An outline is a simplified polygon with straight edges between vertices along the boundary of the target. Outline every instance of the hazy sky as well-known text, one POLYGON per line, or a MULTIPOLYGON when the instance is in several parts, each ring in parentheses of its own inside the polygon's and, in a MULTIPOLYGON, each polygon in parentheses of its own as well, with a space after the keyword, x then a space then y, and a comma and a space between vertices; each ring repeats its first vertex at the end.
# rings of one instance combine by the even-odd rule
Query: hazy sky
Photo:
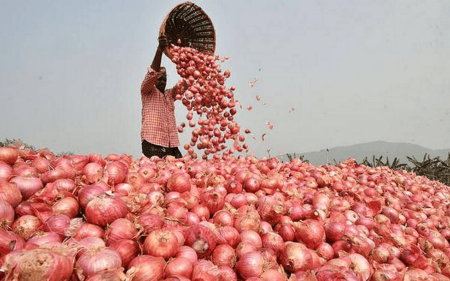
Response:
MULTIPOLYGON (((203 0, 193 2, 202 8, 212 20, 216 33, 216 54, 231 58, 220 66, 223 70, 230 69, 232 75, 226 82, 227 87, 236 86, 235 93, 243 108, 238 111, 237 118, 243 129, 248 128, 255 134, 249 137, 250 153, 260 157, 291 152, 306 152, 378 140, 413 143, 433 149, 450 148, 450 16, 450 0, 335 0, 331 1, 319 0, 231 0, 227 1, 203 0), (271 122, 274 127, 270 131, 266 122, 271 122), (257 79, 253 88, 249 84, 257 79)), ((0 140, 18 138, 38 148, 47 147, 56 153, 73 152, 78 154, 99 153, 123 153, 140 156, 140 125, 141 112, 140 85, 155 52, 160 25, 169 11, 182 1, 117 0, 101 1, 0 0, 0 140)), ((172 86, 179 78, 171 61, 165 56, 162 63, 168 67, 168 86, 172 86)), ((177 123, 185 122, 186 110, 179 101, 176 108, 177 123)), ((190 132, 179 135, 182 144, 189 142, 190 132)))

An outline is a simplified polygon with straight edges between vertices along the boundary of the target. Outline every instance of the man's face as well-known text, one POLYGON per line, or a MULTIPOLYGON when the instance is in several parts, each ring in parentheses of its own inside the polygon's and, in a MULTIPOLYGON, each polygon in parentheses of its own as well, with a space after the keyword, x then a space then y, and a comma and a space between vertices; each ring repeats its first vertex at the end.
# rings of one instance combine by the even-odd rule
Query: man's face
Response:
POLYGON ((155 85, 157 89, 163 93, 164 93, 167 81, 167 77, 166 70, 164 67, 161 67, 160 69, 163 73, 157 80, 155 85))

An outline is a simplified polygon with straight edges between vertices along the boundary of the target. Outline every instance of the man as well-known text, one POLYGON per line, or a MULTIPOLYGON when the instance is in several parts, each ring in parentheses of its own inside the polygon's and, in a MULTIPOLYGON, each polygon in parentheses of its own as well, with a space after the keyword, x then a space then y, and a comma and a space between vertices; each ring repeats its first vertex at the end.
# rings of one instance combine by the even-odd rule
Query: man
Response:
POLYGON ((174 112, 175 108, 174 104, 176 95, 178 91, 184 92, 186 84, 178 84, 173 88, 166 90, 167 76, 165 67, 161 67, 161 60, 164 49, 169 45, 166 36, 159 36, 159 44, 151 66, 147 68, 147 72, 141 86, 142 114, 141 134, 142 148, 142 153, 147 157, 158 156, 161 158, 165 156, 171 155, 181 159, 182 155, 178 147, 180 145, 174 112))

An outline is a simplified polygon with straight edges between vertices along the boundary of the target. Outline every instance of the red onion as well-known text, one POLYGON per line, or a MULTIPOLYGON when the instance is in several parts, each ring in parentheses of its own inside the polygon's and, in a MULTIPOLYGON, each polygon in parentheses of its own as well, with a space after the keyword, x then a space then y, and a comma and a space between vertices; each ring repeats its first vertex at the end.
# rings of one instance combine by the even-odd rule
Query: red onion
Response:
POLYGON ((107 245, 111 244, 117 241, 125 239, 134 239, 136 238, 138 233, 134 223, 124 218, 119 218, 115 220, 109 225, 108 224, 105 234, 105 238, 107 245))
POLYGON ((261 221, 260 223, 260 227, 258 232, 261 234, 267 233, 268 232, 272 232, 273 230, 272 225, 266 221, 261 221))
POLYGON ((67 236, 67 230, 69 229, 71 220, 70 219, 70 218, 65 215, 60 214, 56 214, 51 216, 44 222, 43 228, 44 230, 50 232, 54 232, 61 236, 63 238, 67 236))
POLYGON ((188 246, 182 246, 177 249, 176 258, 182 257, 187 259, 193 264, 194 264, 198 261, 197 254, 195 251, 195 250, 188 246))
POLYGON ((248 243, 253 245, 257 248, 261 248, 263 244, 262 245, 262 240, 260 235, 255 231, 251 230, 245 230, 240 233, 240 238, 242 243, 243 242, 248 243))
POLYGON ((74 239, 70 240, 71 242, 72 243, 78 247, 77 258, 78 258, 86 252, 96 248, 105 248, 106 246, 105 241, 98 237, 87 237, 78 241, 74 239))
POLYGON ((53 184, 55 187, 57 191, 65 191, 71 193, 72 193, 77 189, 77 185, 72 179, 62 178, 64 179, 59 179, 53 182, 53 184))
POLYGON ((95 247, 88 249, 80 256, 76 262, 76 266, 82 269, 82 273, 84 277, 88 277, 94 274, 103 270, 120 268, 122 265, 122 261, 120 256, 118 252, 110 248, 95 247))
POLYGON ((337 280, 356 281, 360 281, 363 279, 359 279, 353 272, 348 269, 344 267, 336 266, 324 265, 326 266, 320 267, 317 271, 316 276, 316 280, 319 281, 337 280))
POLYGON ((45 184, 53 182, 59 179, 68 178, 74 178, 72 177, 68 177, 69 168, 71 167, 66 166, 63 168, 58 166, 55 169, 44 172, 40 177, 41 181, 45 184))
POLYGON ((38 177, 30 176, 17 176, 10 180, 10 182, 12 182, 16 184, 21 193, 24 200, 26 200, 44 187, 42 182, 38 177))
POLYGON ((218 280, 219 274, 220 276, 220 271, 217 266, 214 265, 211 261, 205 260, 199 260, 194 266, 192 273, 192 280, 200 280, 211 281, 218 280))
POLYGON ((12 225, 12 230, 17 234, 26 240, 30 239, 36 232, 42 228, 42 222, 36 216, 30 215, 25 215, 16 219, 12 225))
POLYGON ((217 188, 211 187, 207 187, 209 188, 204 189, 201 196, 201 202, 207 207, 210 212, 210 214, 214 214, 218 211, 222 209, 223 209, 225 202, 225 196, 220 192, 218 192, 217 188))
POLYGON ((200 224, 194 225, 186 229, 185 234, 186 242, 185 240, 185 245, 192 247, 196 252, 199 258, 203 258, 209 256, 212 252, 216 246, 217 238, 213 231, 207 227, 200 224))
POLYGON ((326 239, 331 242, 339 241, 344 235, 345 234, 346 226, 343 222, 328 222, 324 224, 324 228, 326 236, 326 239))
POLYGON ((19 156, 17 149, 10 147, 0 147, 0 161, 2 161, 6 163, 6 164, 13 165, 17 160, 19 156))
POLYGON ((92 184, 100 181, 102 178, 104 174, 104 168, 101 164, 93 162, 90 162, 83 168, 82 173, 84 181, 87 184, 92 184))
POLYGON ((239 259, 245 254, 249 252, 256 251, 257 251, 262 248, 257 248, 257 247, 247 242, 240 242, 236 248, 236 255, 239 261, 239 259))
POLYGON ((294 241, 295 237, 295 232, 293 226, 290 224, 283 224, 285 225, 281 225, 277 230, 278 234, 282 237, 285 242, 288 241, 294 241))
POLYGON ((103 270, 95 273, 86 279, 85 281, 103 281, 107 280, 116 281, 127 280, 127 276, 124 273, 122 269, 106 269, 108 270, 103 270))
POLYGON ((149 233, 153 231, 154 230, 162 228, 164 225, 164 223, 162 219, 159 215, 151 213, 144 213, 137 218, 137 226, 138 228, 142 227, 145 233, 149 233))
POLYGON ((189 260, 186 258, 180 257, 176 257, 176 258, 169 260, 166 267, 165 268, 165 275, 166 277, 175 276, 181 276, 189 279, 190 280, 192 276, 193 268, 193 263, 189 260))
POLYGON ((429 274, 425 271, 421 269, 417 268, 410 268, 406 270, 406 271, 403 278, 403 281, 414 281, 431 280, 429 274))
POLYGON ((146 182, 148 182, 156 176, 156 171, 154 167, 153 166, 149 164, 144 164, 146 165, 141 165, 138 170, 138 172, 146 182))
POLYGON ((216 247, 212 253, 211 261, 217 266, 221 266, 223 265, 231 267, 229 268, 234 268, 237 259, 236 254, 234 248, 227 244, 223 244, 216 246, 216 247))
POLYGON ((227 244, 234 248, 236 248, 239 243, 240 243, 241 239, 239 232, 233 227, 231 226, 226 226, 218 228, 217 239, 217 244, 227 244))
POLYGON ((0 181, 9 181, 13 173, 13 170, 11 166, 5 163, 0 161, 0 181))
POLYGON ((0 220, 1 224, 0 227, 4 228, 5 229, 13 224, 15 216, 14 210, 12 206, 7 202, 2 200, 0 200, 0 220))
POLYGON ((275 269, 269 269, 261 274, 260 279, 263 281, 283 281, 287 279, 287 276, 283 274, 279 271, 275 269))
POLYGON ((228 281, 236 281, 238 280, 237 277, 235 270, 227 266, 220 266, 218 267, 220 272, 219 275, 219 280, 228 281))
POLYGON ((261 219, 269 223, 273 226, 277 223, 278 223, 281 218, 287 211, 285 207, 284 203, 274 199, 273 197, 263 197, 263 202, 259 205, 257 210, 259 214, 261 219))
POLYGON ((285 242, 282 249, 279 253, 279 259, 285 270, 292 273, 299 271, 304 270, 314 269, 313 264, 312 256, 310 250, 300 243, 294 242, 285 242))
POLYGON ((143 247, 144 253, 153 256, 158 257, 162 257, 166 260, 174 256, 177 252, 178 245, 178 241, 177 237, 171 229, 157 229, 149 233, 145 240, 143 247))
POLYGON ((235 180, 231 180, 226 186, 226 188, 229 194, 230 193, 241 194, 243 190, 242 184, 239 182, 235 180))
POLYGON ((260 189, 260 184, 261 180, 255 176, 252 176, 248 178, 243 182, 243 187, 247 192, 251 192, 254 193, 260 189))
POLYGON ((35 177, 39 177, 39 173, 36 168, 33 167, 24 162, 18 162, 13 166, 12 167, 12 176, 35 177))
POLYGON ((84 209, 85 209, 87 205, 91 200, 100 195, 105 193, 105 190, 99 185, 88 185, 81 189, 78 193, 78 199, 80 206, 84 209))
POLYGON ((375 269, 374 268, 374 272, 370 280, 377 281, 393 280, 396 281, 402 280, 402 276, 393 265, 389 264, 381 264, 377 266, 379 267, 375 269))
POLYGON ((238 212, 235 218, 235 220, 234 227, 240 232, 244 231, 245 230, 252 230, 256 232, 259 230, 260 224, 261 219, 258 213, 255 209, 254 205, 245 205, 238 209, 238 212))
POLYGON ((128 266, 127 276, 129 274, 133 276, 133 281, 156 281, 161 280, 164 276, 164 269, 166 265, 165 260, 161 257, 155 257, 147 255, 140 255, 132 260, 128 266))
POLYGON ((74 218, 79 215, 79 210, 80 210, 78 201, 75 198, 71 197, 65 197, 60 200, 53 205, 52 209, 55 214, 62 214, 67 216, 70 218, 74 218))
POLYGON ((224 210, 220 210, 215 213, 214 214, 212 218, 215 225, 216 224, 218 226, 233 226, 234 224, 234 217, 229 211, 222 209, 224 210))
POLYGON ((111 242, 110 242, 108 247, 117 251, 121 258, 123 267, 127 267, 129 263, 141 253, 141 250, 139 245, 136 240, 125 239, 121 239, 123 240, 118 240, 111 242))
POLYGON ((81 225, 78 229, 73 232, 75 232, 72 237, 73 238, 77 240, 80 240, 86 237, 99 237, 99 238, 103 237, 105 232, 104 231, 100 226, 93 224, 85 222, 81 224, 81 225))
POLYGON ((244 194, 236 194, 231 198, 230 203, 231 205, 236 208, 239 208, 247 204, 247 200, 244 194))
POLYGON ((122 183, 125 180, 127 172, 127 168, 126 170, 123 165, 117 162, 109 162, 108 164, 107 162, 105 169, 105 173, 107 177, 107 183, 112 186, 122 183))
POLYGON ((353 271, 356 276, 361 280, 368 280, 372 274, 373 270, 371 266, 365 257, 361 255, 356 253, 353 253, 343 257, 341 258, 348 261, 350 270, 353 271))
POLYGON ((265 248, 272 249, 275 253, 279 253, 277 252, 280 251, 283 246, 284 241, 282 237, 277 233, 273 232, 268 232, 261 235, 262 245, 265 248))
POLYGON ((63 247, 56 249, 33 249, 22 252, 12 253, 7 256, 4 264, 5 270, 8 274, 7 278, 14 276, 14 279, 21 280, 47 280, 51 281, 68 280, 72 276, 73 270, 73 257, 70 255, 68 250, 63 247))
POLYGON ((191 189, 191 184, 190 177, 187 173, 183 172, 177 172, 173 174, 172 174, 168 180, 167 183, 167 187, 168 191, 173 191, 181 193, 192 190, 191 189))
POLYGON ((61 236, 56 233, 52 232, 48 232, 38 231, 29 239, 28 238, 27 245, 29 245, 34 244, 40 246, 42 245, 49 244, 49 245, 62 243, 62 239, 61 236))
POLYGON ((297 241, 302 242, 310 249, 315 249, 319 245, 325 240, 325 230, 323 226, 318 220, 308 219, 298 223, 294 223, 295 233, 295 237, 297 241))
POLYGON ((207 221, 210 217, 210 213, 211 214, 209 210, 205 205, 201 204, 193 207, 190 211, 195 214, 197 215, 200 220, 206 219, 207 221))
POLYGON ((5 255, 9 253, 14 250, 18 250, 23 248, 25 247, 25 243, 24 239, 15 233, 11 231, 4 230, 3 228, 0 228, 0 255, 5 255))
POLYGON ((244 254, 238 261, 236 264, 236 268, 240 276, 247 280, 252 277, 260 277, 264 271, 271 269, 276 268, 277 264, 271 260, 267 260, 259 251, 253 251, 244 254))
POLYGON ((181 223, 186 224, 187 220, 188 209, 181 205, 182 204, 175 203, 173 203, 169 205, 166 210, 166 217, 169 219, 175 220, 181 223))
POLYGON ((128 209, 123 200, 118 197, 113 195, 101 194, 90 201, 87 205, 85 209, 85 213, 87 221, 98 225, 103 227, 111 223, 115 220, 119 218, 124 218, 128 213, 128 209))
POLYGON ((72 155, 70 156, 69 156, 71 164, 77 172, 77 175, 81 175, 84 167, 90 162, 93 162, 91 161, 90 160, 90 156, 88 155, 72 155))

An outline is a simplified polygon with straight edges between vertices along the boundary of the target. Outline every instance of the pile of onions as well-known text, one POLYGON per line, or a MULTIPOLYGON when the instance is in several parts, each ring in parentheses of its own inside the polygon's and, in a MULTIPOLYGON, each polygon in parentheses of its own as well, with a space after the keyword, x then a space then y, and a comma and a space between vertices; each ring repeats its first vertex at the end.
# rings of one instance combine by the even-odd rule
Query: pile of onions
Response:
POLYGON ((406 171, 360 165, 349 159, 336 165, 315 166, 296 159, 283 163, 276 158, 260 159, 250 156, 232 156, 210 159, 142 157, 134 160, 130 156, 113 154, 107 156, 89 155, 56 156, 47 150, 32 151, 14 148, 1 152, 5 155, 0 162, 0 279, 26 279, 31 275, 40 280, 137 280, 318 280, 450 280, 450 187, 406 171))

